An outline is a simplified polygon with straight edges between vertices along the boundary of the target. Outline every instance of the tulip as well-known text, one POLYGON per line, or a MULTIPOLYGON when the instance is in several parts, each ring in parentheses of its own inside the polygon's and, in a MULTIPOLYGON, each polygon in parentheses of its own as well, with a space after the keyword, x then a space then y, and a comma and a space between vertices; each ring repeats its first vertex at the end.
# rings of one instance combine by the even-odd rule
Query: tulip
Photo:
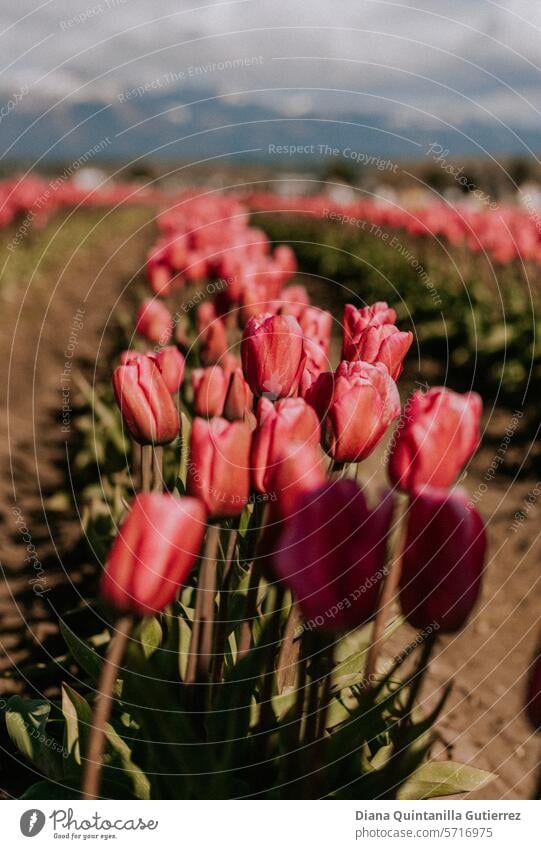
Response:
POLYGON ((380 363, 374 365, 362 362, 341 362, 334 375, 329 372, 322 373, 306 391, 305 398, 316 410, 321 419, 324 444, 329 454, 338 463, 357 462, 367 457, 381 440, 390 424, 400 413, 400 401, 397 388, 384 365, 380 363))
POLYGON ((230 421, 239 420, 248 420, 252 423, 253 417, 252 409, 253 403, 253 395, 245 379, 241 368, 235 368, 231 374, 223 410, 223 416, 230 421))
POLYGON ((280 316, 269 314, 264 314, 249 320, 244 331, 241 346, 241 353, 244 375, 255 396, 267 395, 274 398, 288 397, 296 393, 304 367, 306 357, 304 352, 302 331, 297 321, 291 316, 280 316))
POLYGON ((215 303, 213 301, 205 301, 197 307, 196 318, 196 328, 199 335, 217 318, 215 303))
POLYGON ((141 444, 165 444, 174 440, 179 432, 179 416, 166 384, 156 363, 151 357, 139 356, 134 360, 130 360, 125 364, 118 366, 113 373, 113 386, 116 399, 127 427, 133 439, 141 444))
POLYGON ((541 730, 541 652, 539 652, 532 665, 528 681, 526 707, 528 717, 534 729, 541 730))
POLYGON ((402 362, 413 341, 413 334, 409 332, 401 332, 395 327, 396 313, 383 302, 378 302, 372 306, 359 309, 350 304, 345 305, 343 320, 344 331, 342 359, 349 361, 362 361, 372 363, 381 362, 387 367, 392 378, 397 380, 403 369, 402 362))
MULTIPOLYGON (((286 279, 294 275, 297 269, 297 262, 296 257, 292 249, 287 245, 278 245, 274 251, 273 258, 276 263, 282 272, 284 279, 286 279)), ((303 288, 299 286, 298 289, 303 288)))
POLYGON ((310 441, 289 441, 277 451, 274 465, 268 472, 268 489, 272 496, 271 506, 272 517, 282 520, 294 514, 299 496, 324 486, 326 480, 326 476, 322 461, 322 456, 319 448, 310 441))
POLYGON ((332 326, 332 315, 327 311, 308 306, 304 308, 298 319, 305 338, 317 344, 325 354, 328 354, 330 343, 330 338, 332 326))
POLYGON ((397 428, 389 461, 389 476, 392 482, 401 489, 411 493, 426 484, 437 487, 449 487, 476 449, 480 439, 479 428, 482 409, 482 399, 474 392, 460 394, 443 387, 436 387, 425 393, 419 391, 414 393, 408 402, 402 419, 397 428))
POLYGON ((209 417, 218 416, 222 414, 229 382, 229 378, 222 367, 217 364, 203 369, 194 369, 192 373, 192 383, 194 394, 194 410, 196 415, 209 417))
POLYGON ((212 518, 235 517, 242 512, 249 498, 250 480, 249 470, 250 430, 247 424, 239 421, 229 422, 222 418, 214 418, 208 421, 201 418, 195 418, 192 423, 190 446, 190 460, 188 467, 187 489, 189 494, 198 498, 203 502, 212 518))
POLYGON ((307 291, 305 287, 301 285, 295 285, 286 288, 282 293, 279 309, 280 314, 285 315, 292 315, 298 320, 303 311, 310 303, 310 299, 307 291))
POLYGON ((318 489, 301 495, 296 502, 294 512, 287 521, 273 560, 274 568, 279 577, 291 588, 309 627, 339 632, 355 628, 367 622, 374 616, 385 571, 386 542, 392 517, 392 500, 387 496, 373 509, 368 508, 363 493, 353 480, 339 480, 326 483, 318 489))
POLYGON ((283 399, 274 405, 268 398, 260 398, 257 409, 257 417, 258 425, 253 435, 251 458, 253 487, 260 493, 268 493, 275 463, 289 441, 305 442, 313 446, 318 445, 320 440, 320 427, 317 414, 302 398, 283 399))
POLYGON ((145 353, 129 350, 124 351, 120 354, 119 361, 120 365, 124 365, 128 363, 133 363, 145 358, 151 359, 158 367, 160 371, 168 389, 171 394, 178 392, 183 379, 185 364, 185 359, 175 346, 168 346, 160 350, 157 354, 152 352, 145 353))
POLYGON ((171 394, 176 394, 179 390, 183 380, 185 367, 185 359, 176 346, 168 346, 163 348, 154 356, 163 378, 168 389, 171 394))
POLYGON ((136 331, 150 342, 163 345, 167 344, 171 338, 173 329, 173 322, 171 314, 163 304, 156 300, 150 300, 144 302, 140 307, 137 313, 136 322, 136 331))
POLYGON ((107 559, 101 583, 101 593, 104 599, 114 605, 117 609, 143 615, 150 615, 161 611, 174 600, 180 586, 184 583, 196 560, 205 531, 206 514, 203 504, 195 498, 176 498, 168 494, 140 494, 135 497, 129 514, 120 527, 107 559))
POLYGON ((222 319, 216 318, 203 329, 199 336, 199 354, 200 360, 203 366, 209 366, 218 363, 228 350, 228 344, 226 327, 222 319))
POLYGON ((422 630, 436 625, 443 633, 457 631, 463 626, 472 611, 480 592, 486 548, 486 537, 484 524, 479 514, 460 490, 454 491, 427 487, 412 499, 408 510, 406 539, 402 559, 402 569, 400 581, 400 602, 404 615, 411 625, 422 630))

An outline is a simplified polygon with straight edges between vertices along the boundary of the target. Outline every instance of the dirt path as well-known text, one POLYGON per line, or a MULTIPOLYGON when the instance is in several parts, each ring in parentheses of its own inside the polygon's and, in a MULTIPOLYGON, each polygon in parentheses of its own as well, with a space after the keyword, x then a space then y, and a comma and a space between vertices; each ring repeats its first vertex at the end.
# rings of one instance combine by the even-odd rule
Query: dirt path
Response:
MULTIPOLYGON (((2 265, 8 257, 2 278, 0 340, 0 515, 2 534, 1 561, 4 579, 0 584, 0 665, 4 669, 44 654, 42 644, 55 629, 48 593, 51 587, 80 581, 80 568, 64 574, 67 563, 63 557, 77 542, 80 528, 74 514, 60 517, 46 509, 47 502, 66 481, 66 440, 69 436, 69 412, 61 409, 75 404, 76 395, 72 374, 85 362, 90 369, 105 352, 96 348, 116 298, 141 264, 153 234, 151 226, 137 232, 150 217, 148 210, 128 209, 110 214, 99 211, 86 211, 56 219, 41 233, 27 238, 14 254, 2 250, 2 265)), ((54 593, 55 604, 62 604, 64 596, 54 593)), ((4 689, 10 689, 10 683, 0 682, 4 689)))

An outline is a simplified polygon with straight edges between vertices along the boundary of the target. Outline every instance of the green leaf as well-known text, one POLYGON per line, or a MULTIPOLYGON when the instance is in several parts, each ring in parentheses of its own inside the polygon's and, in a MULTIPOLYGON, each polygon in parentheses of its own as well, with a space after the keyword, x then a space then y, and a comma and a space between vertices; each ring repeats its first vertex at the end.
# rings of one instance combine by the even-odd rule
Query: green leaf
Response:
POLYGON ((147 661, 153 654, 161 645, 163 637, 162 627, 156 617, 149 616, 144 618, 137 628, 135 634, 136 638, 140 641, 142 652, 147 661))
POLYGON ((491 781, 497 777, 495 774, 462 764, 448 761, 444 762, 432 762, 421 765, 400 787, 397 794, 397 799, 403 800, 426 799, 476 791, 487 785, 491 781))
POLYGON ((46 728, 50 713, 51 707, 50 703, 44 700, 25 700, 18 696, 12 696, 8 701, 5 711, 5 717, 6 727, 10 738, 19 751, 45 775, 52 778, 61 777, 63 772, 62 763, 61 744, 48 734, 46 728))
POLYGON ((80 799, 80 791, 65 784, 46 781, 41 781, 31 785, 20 797, 20 799, 33 800, 63 800, 80 799))
POLYGON ((78 664, 89 676, 93 682, 97 682, 99 679, 103 662, 100 656, 83 640, 72 631, 64 621, 60 620, 60 630, 63 638, 73 658, 78 664))
MULTIPOLYGON (((150 799, 150 782, 142 770, 133 762, 131 750, 127 742, 123 740, 111 724, 106 724, 105 733, 107 743, 104 774, 104 781, 108 780, 115 784, 119 784, 118 767, 122 769, 122 776, 131 787, 135 798, 142 799, 150 799), (112 775, 107 776, 107 767, 115 767, 112 775)), ((81 766, 81 747, 86 753, 88 735, 92 722, 92 711, 88 702, 75 691, 64 683, 62 689, 62 708, 66 723, 66 734, 68 750, 73 754, 73 760, 81 766)))

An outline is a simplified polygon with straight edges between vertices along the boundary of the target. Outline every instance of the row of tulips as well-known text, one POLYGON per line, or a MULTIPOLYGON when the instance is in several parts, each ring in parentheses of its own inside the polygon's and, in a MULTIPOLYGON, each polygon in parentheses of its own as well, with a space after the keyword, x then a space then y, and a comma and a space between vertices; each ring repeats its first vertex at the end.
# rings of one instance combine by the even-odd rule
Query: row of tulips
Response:
POLYGON ((154 189, 149 189, 142 185, 107 181, 89 188, 75 182, 67 172, 50 179, 34 175, 17 176, 0 181, 0 227, 6 227, 19 221, 30 218, 34 227, 43 227, 53 214, 64 208, 75 207, 115 206, 127 203, 132 204, 159 204, 163 199, 162 193, 154 189))
POLYGON ((401 230, 414 237, 440 238, 455 246, 463 245, 475 253, 485 253, 496 263, 505 264, 517 259, 527 262, 541 263, 541 233, 534 215, 529 210, 516 206, 500 205, 495 209, 475 209, 465 206, 456 206, 442 202, 433 202, 420 207, 406 208, 395 202, 363 198, 354 202, 344 203, 337 202, 324 195, 292 197, 282 197, 272 193, 254 192, 242 198, 252 209, 262 212, 290 212, 331 220, 362 222, 392 230, 401 230))
MULTIPOLYGON (((260 712, 256 728, 271 734, 277 718, 270 709, 274 699, 293 696, 300 731, 295 746, 314 745, 322 775, 338 728, 331 721, 334 699, 344 695, 333 691, 334 651, 343 638, 368 626, 372 636, 354 671, 361 686, 349 696, 374 698, 385 678, 380 653, 396 598, 406 619, 432 648, 436 634, 462 629, 473 609, 481 588, 486 542, 483 520, 455 483, 478 446, 482 400, 474 393, 459 394, 443 387, 414 393, 402 410, 396 383, 413 336, 397 328, 395 312, 383 303, 343 311, 341 362, 331 367, 332 316, 312 304, 301 286, 284 287, 295 266, 290 257, 276 274, 277 254, 253 227, 238 202, 221 198, 213 210, 208 198, 202 206, 197 199, 162 217, 162 237, 147 269, 151 289, 156 290, 156 255, 164 266, 160 294, 172 298, 193 293, 194 280, 176 268, 168 249, 182 245, 180 253, 209 250, 214 258, 213 271, 207 262, 205 275, 223 273, 233 238, 234 263, 227 270, 235 284, 197 307, 193 341, 158 297, 143 303, 136 318, 136 331, 143 342, 122 354, 112 376, 115 396, 133 446, 133 468, 138 490, 107 557, 101 585, 102 598, 121 615, 111 647, 126 642, 134 617, 163 615, 187 592, 193 592, 184 685, 197 691, 226 685, 225 670, 258 651, 262 622, 272 623, 262 678, 255 676, 260 712), (380 445, 393 423, 397 425, 387 453, 390 488, 375 505, 370 505, 359 482, 362 461, 380 445), (180 474, 170 486, 162 465, 163 445, 181 446, 180 474), (244 608, 239 619, 228 619, 237 579, 244 585, 244 608), (257 268, 239 280, 239 267, 256 244, 257 268), (257 297, 246 295, 257 276, 257 297)), ((88 749, 83 791, 88 799, 98 794, 105 724, 112 697, 102 683, 88 749)), ((417 685, 413 686, 397 725, 393 771, 402 763, 412 729, 417 685)), ((196 694, 187 703, 202 708, 196 694)), ((363 745, 362 731, 352 750, 363 745)), ((315 778, 311 793, 322 791, 315 778)))
MULTIPOLYGON (((398 328, 396 313, 385 303, 345 307, 338 335, 332 315, 311 303, 307 290, 291 280, 297 265, 290 249, 272 248, 265 234, 251 226, 247 211, 238 199, 187 197, 160 217, 160 236, 145 268, 153 297, 142 303, 134 320, 134 332, 111 377, 123 428, 132 444, 129 482, 111 510, 119 524, 103 569, 99 607, 109 619, 111 636, 104 659, 64 626, 69 652, 98 688, 94 706, 65 685, 62 708, 74 743, 73 716, 79 724, 78 744, 63 773, 73 790, 87 798, 125 793, 146 797, 370 798, 445 795, 482 786, 492 776, 452 762, 430 763, 430 728, 445 704, 445 693, 429 717, 419 714, 416 700, 437 636, 464 628, 481 592, 486 550, 484 522, 457 483, 479 444, 482 404, 475 392, 461 394, 444 387, 414 392, 402 407, 397 385, 413 335, 398 328), (389 485, 376 502, 366 494, 362 461, 383 447, 389 485), (407 650, 389 658, 386 642, 404 619, 420 633, 407 650), (419 661, 405 674, 412 645, 421 645, 419 661)), ((538 662, 529 686, 530 717, 536 722, 541 685, 538 662)))

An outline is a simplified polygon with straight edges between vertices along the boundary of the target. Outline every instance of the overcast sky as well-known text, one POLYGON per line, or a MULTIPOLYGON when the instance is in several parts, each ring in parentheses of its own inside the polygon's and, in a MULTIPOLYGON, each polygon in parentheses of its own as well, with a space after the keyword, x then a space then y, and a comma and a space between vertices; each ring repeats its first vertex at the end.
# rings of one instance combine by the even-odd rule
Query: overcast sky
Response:
POLYGON ((276 105, 284 114, 303 115, 324 105, 340 112, 347 100, 334 90, 350 90, 348 109, 353 98, 362 110, 385 113, 398 127, 426 123, 443 118, 459 125, 470 120, 500 121, 519 129, 539 125, 541 113, 541 2, 537 0, 507 0, 498 4, 487 0, 397 0, 241 0, 208 4, 191 0, 27 0, 4 0, 0 9, 1 88, 4 98, 27 85, 33 98, 99 99, 109 103, 119 92, 136 85, 146 85, 163 74, 185 72, 191 85, 220 93, 238 92, 237 97, 276 105), (250 56, 261 57, 259 63, 221 73, 204 66, 226 60, 243 60, 250 56), (188 69, 204 67, 197 75, 188 69))

